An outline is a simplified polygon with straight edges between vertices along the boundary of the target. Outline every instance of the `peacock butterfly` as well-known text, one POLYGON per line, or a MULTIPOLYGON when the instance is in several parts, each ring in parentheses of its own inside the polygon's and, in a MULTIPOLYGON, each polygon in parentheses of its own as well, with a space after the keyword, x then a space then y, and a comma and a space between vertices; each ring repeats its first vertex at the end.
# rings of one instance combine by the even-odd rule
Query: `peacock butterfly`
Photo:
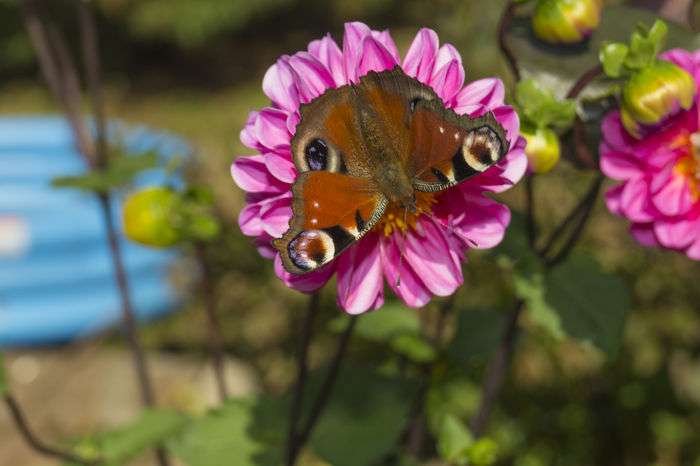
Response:
POLYGON ((280 253, 285 269, 291 273, 300 274, 315 270, 329 262, 373 228, 382 217, 389 204, 413 213, 416 209, 416 191, 433 192, 446 189, 486 170, 504 157, 510 147, 505 130, 490 112, 476 119, 459 114, 448 108, 430 87, 407 75, 398 66, 389 71, 370 72, 356 83, 329 90, 301 108, 301 119, 291 145, 293 160, 299 174, 293 185, 292 216, 288 231, 273 244, 280 253))

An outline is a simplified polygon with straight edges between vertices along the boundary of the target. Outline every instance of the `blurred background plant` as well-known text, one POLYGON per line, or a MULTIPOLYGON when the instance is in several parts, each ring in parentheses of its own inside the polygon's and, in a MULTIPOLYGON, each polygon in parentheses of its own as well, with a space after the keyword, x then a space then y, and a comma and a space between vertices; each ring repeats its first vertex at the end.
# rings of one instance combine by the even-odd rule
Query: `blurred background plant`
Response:
MULTIPOLYGON (((177 460, 193 466, 278 464, 284 444, 289 390, 296 376, 295 360, 306 297, 285 288, 237 227, 236 218, 244 199, 229 177, 231 159, 248 152, 237 139, 249 110, 266 104, 259 86, 265 70, 279 55, 304 48, 309 41, 329 31, 339 40, 345 20, 361 20, 376 28, 390 28, 402 51, 420 26, 432 27, 461 52, 469 80, 502 75, 509 89, 515 89, 515 79, 499 52, 496 33, 506 2, 390 0, 263 0, 258 2, 215 0, 95 0, 106 86, 106 106, 110 117, 174 131, 195 146, 196 158, 184 165, 189 189, 160 186, 128 196, 125 225, 132 237, 152 246, 179 245, 183 254, 172 278, 186 297, 181 308, 166 318, 144 325, 140 332, 152 363, 161 411, 134 412, 121 338, 109 333, 67 347, 11 351, 6 355, 7 381, 38 431, 87 458, 98 455, 114 464, 153 464, 143 450, 166 441, 177 460), (206 309, 212 310, 221 326, 226 384, 234 399, 215 411, 217 385, 207 368, 212 339, 206 309), (171 209, 143 214, 155 205, 172 204, 171 209), (166 226, 153 220, 168 217, 166 226)), ((454 464, 696 466, 700 463, 700 290, 696 285, 700 266, 679 254, 640 247, 629 237, 626 225, 597 203, 576 255, 553 276, 542 273, 535 259, 524 255, 528 239, 523 215, 525 185, 500 197, 517 211, 506 241, 495 253, 471 253, 465 268, 465 285, 453 300, 438 301, 417 312, 393 303, 358 320, 346 363, 327 409, 298 464, 323 466, 454 464), (512 367, 485 436, 475 440, 467 427, 479 408, 481 383, 489 359, 497 348, 503 323, 517 296, 527 302, 512 367), (440 336, 434 333, 447 303, 457 311, 447 316, 440 336), (417 414, 414 403, 420 390, 425 390, 425 408, 417 414), (429 367, 428 385, 417 383, 429 367), (627 288, 631 305, 625 317, 627 288)), ((626 8, 621 1, 606 2, 597 30, 580 35, 583 41, 560 49, 535 37, 530 19, 546 1, 519 4, 507 37, 524 78, 510 100, 518 104, 526 136, 544 140, 534 199, 542 231, 550 231, 586 191, 594 177, 567 148, 574 137, 572 107, 565 94, 579 77, 598 64, 598 51, 605 40, 627 43, 639 20, 651 26, 658 14, 674 11, 669 2, 643 2, 646 10, 626 8)), ((17 1, 1 0, 0 5, 0 113, 52 113, 57 110, 39 78, 32 48, 23 27, 17 1)), ((335 309, 331 290, 320 296, 320 314, 310 348, 310 393, 316 393, 347 318, 335 309)), ((595 154, 599 118, 614 102, 610 79, 598 78, 582 92, 576 104, 578 118, 588 127, 589 150, 595 154)), ((9 417, 0 417, 0 466, 59 464, 26 448, 9 417)), ((69 0, 50 1, 51 17, 73 47, 79 44, 69 0)), ((671 23, 667 45, 695 49, 700 43, 695 34, 671 23)), ((672 17, 692 24, 692 15, 672 17)), ((8 386, 0 373, 0 395, 8 386)))

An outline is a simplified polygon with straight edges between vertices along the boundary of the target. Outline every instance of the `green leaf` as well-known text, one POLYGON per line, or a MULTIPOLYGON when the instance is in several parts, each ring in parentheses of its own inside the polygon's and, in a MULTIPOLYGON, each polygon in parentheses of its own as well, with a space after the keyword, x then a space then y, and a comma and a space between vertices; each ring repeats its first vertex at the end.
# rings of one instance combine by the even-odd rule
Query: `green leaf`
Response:
POLYGON ((497 311, 475 310, 470 309, 460 312, 458 317, 456 333, 448 349, 448 357, 456 364, 465 364, 488 357, 499 344, 504 320, 503 314, 497 311))
POLYGON ((552 269, 546 277, 546 301, 559 314, 563 328, 568 335, 591 343, 612 356, 616 355, 620 344, 625 317, 630 305, 629 292, 622 279, 617 276, 604 272, 593 258, 588 256, 574 256, 566 262, 552 269))
MULTIPOLYGON (((638 23, 653 24, 657 16, 645 9, 631 7, 627 5, 606 5, 601 16, 601 22, 588 41, 573 47, 558 47, 544 44, 537 40, 532 33, 529 12, 525 11, 512 22, 508 32, 507 40, 517 60, 523 78, 533 78, 552 91, 559 97, 564 97, 575 82, 586 72, 599 63, 599 50, 604 42, 628 42, 638 23)), ((668 24, 667 48, 678 47, 693 51, 700 46, 700 38, 687 29, 674 24, 668 24)), ((599 97, 606 93, 611 84, 611 80, 597 79, 583 91, 581 97, 586 99, 599 97)), ((658 33, 653 33, 656 42, 658 33)))
POLYGON ((6 396, 9 392, 9 386, 4 364, 4 355, 0 352, 0 397, 6 396))
POLYGON ((447 415, 451 415, 463 420, 467 420, 476 412, 481 396, 481 388, 464 375, 459 373, 444 377, 433 379, 426 395, 426 410, 429 428, 434 435, 438 435, 443 419, 447 415))
POLYGON ((281 464, 286 424, 287 407, 279 400, 249 398, 229 401, 221 407, 206 414, 189 425, 179 438, 171 440, 168 447, 175 455, 189 466, 214 466, 229 465, 244 466, 281 464))
MULTIPOLYGON (((353 466, 374 464, 395 447, 406 423, 415 394, 416 383, 380 375, 368 369, 357 367, 349 367, 342 371, 334 389, 330 403, 315 430, 310 442, 313 452, 334 466, 353 466)), ((314 383, 318 386, 318 377, 314 383)))
POLYGON ((628 46, 622 43, 604 43, 600 50, 599 58, 605 73, 608 76, 616 78, 621 76, 624 70, 623 66, 629 51, 628 46))
POLYGON ((437 448, 441 458, 452 464, 461 465, 466 465, 469 458, 469 449, 473 443, 473 438, 470 432, 464 423, 459 419, 451 415, 444 415, 437 437, 437 448))
POLYGON ((498 454, 499 448, 497 443, 493 439, 486 437, 482 437, 475 442, 469 449, 468 456, 470 464, 476 466, 489 466, 495 463, 498 458, 498 454))
MULTIPOLYGON (((365 314, 357 322, 355 330, 355 334, 369 340, 383 342, 389 342, 398 335, 407 334, 420 335, 420 325, 416 311, 405 307, 397 303, 389 303, 377 311, 365 314)), ((349 317, 342 315, 330 322, 330 329, 337 332, 341 331, 346 327, 349 317)))
POLYGON ((518 83, 516 89, 516 101, 521 114, 529 125, 542 128, 549 127, 553 127, 563 129, 571 125, 575 116, 576 108, 575 101, 566 99, 560 101, 550 92, 542 87, 535 81, 531 79, 525 79, 518 83))
POLYGON ((168 410, 148 410, 143 412, 140 418, 131 424, 113 431, 96 434, 95 436, 84 440, 77 445, 76 452, 86 457, 98 457, 102 459, 104 464, 111 466, 121 465, 141 455, 144 451, 162 443, 176 435, 188 422, 186 417, 174 411, 168 410))
POLYGON ((423 337, 419 335, 409 333, 405 333, 397 336, 392 339, 390 343, 391 348, 398 353, 417 363, 425 363, 433 361, 437 356, 437 352, 433 346, 423 337))
POLYGON ((526 305, 526 311, 533 322, 537 324, 555 339, 560 340, 565 337, 565 333, 562 328, 561 319, 556 309, 554 309, 546 299, 545 276, 542 266, 537 262, 528 262, 519 267, 514 268, 513 278, 516 295, 525 301, 526 305))

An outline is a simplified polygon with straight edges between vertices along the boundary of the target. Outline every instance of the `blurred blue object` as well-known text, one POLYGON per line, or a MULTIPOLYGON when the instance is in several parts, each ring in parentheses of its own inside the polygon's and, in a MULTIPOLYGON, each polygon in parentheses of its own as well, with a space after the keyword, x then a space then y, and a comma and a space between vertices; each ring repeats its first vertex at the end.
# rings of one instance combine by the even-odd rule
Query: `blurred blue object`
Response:
MULTIPOLYGON (((61 343, 90 335, 119 323, 121 315, 120 301, 114 277, 102 214, 95 196, 72 189, 51 187, 53 177, 84 174, 86 167, 74 146, 69 126, 63 119, 56 117, 22 117, 18 118, 0 118, 0 348, 61 343)), ((122 236, 122 244, 134 308, 139 319, 151 319, 174 309, 178 303, 178 295, 168 279, 169 271, 176 257, 175 252, 145 248, 128 241, 122 236)), ((110 137, 117 139, 129 154, 153 150, 164 160, 188 156, 191 150, 184 141, 171 135, 114 123, 110 127, 110 137)), ((159 168, 142 172, 135 181, 135 187, 167 184, 179 186, 181 179, 159 168)), ((120 199, 115 199, 113 207, 121 233, 120 199)))

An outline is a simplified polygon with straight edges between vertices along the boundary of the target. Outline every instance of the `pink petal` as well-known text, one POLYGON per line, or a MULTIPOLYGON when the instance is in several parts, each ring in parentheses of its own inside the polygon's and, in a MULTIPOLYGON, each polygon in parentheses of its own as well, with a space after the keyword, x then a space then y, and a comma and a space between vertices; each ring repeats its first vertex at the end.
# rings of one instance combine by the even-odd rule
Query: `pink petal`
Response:
POLYGON ((504 105, 491 110, 497 120, 504 128, 506 130, 507 138, 513 146, 520 134, 519 132, 520 124, 518 115, 512 107, 504 105))
POLYGON ((359 76, 364 75, 371 71, 381 71, 393 68, 397 64, 394 58, 390 53, 383 45, 371 36, 366 36, 363 42, 362 56, 359 62, 359 76))
POLYGON ((453 45, 449 44, 444 44, 438 51, 435 62, 434 66, 434 70, 432 78, 435 78, 439 72, 440 69, 447 64, 453 61, 457 61, 460 65, 462 62, 461 56, 457 50, 453 45))
POLYGON ((260 217, 260 205, 256 204, 247 204, 240 212, 238 218, 239 227, 244 235, 249 236, 260 236, 264 231, 262 227, 262 223, 260 217))
POLYGON ((630 233, 641 245, 649 247, 653 247, 660 246, 654 234, 653 224, 649 223, 633 223, 630 228, 630 233))
POLYGON ((449 210, 452 214, 457 216, 453 222, 454 233, 459 236, 467 246, 482 249, 495 247, 502 241, 507 227, 510 222, 511 215, 508 207, 466 187, 460 186, 447 192, 439 201, 445 205, 445 210, 449 210), (462 211, 464 215, 457 215, 462 211))
POLYGON ((660 244, 668 248, 675 249, 683 249, 687 247, 696 239, 700 226, 700 222, 696 219, 690 219, 682 218, 680 219, 659 219, 655 222, 653 227, 656 238, 660 244))
POLYGON ((369 27, 362 23, 358 22, 345 23, 345 31, 343 41, 343 62, 345 75, 348 82, 357 82, 357 78, 361 75, 358 69, 360 56, 363 49, 363 41, 366 36, 371 36, 371 31, 369 27))
POLYGON ((308 51, 328 69, 336 85, 340 86, 347 83, 343 67, 343 56, 341 51, 337 44, 328 33, 323 39, 313 41, 309 44, 308 51))
POLYGON ((291 197, 277 199, 273 202, 267 203, 261 207, 260 212, 261 225, 266 234, 274 238, 280 238, 289 228, 289 220, 292 218, 291 197))
POLYGON ((246 123, 244 127, 240 133, 240 139, 243 144, 248 147, 254 149, 258 149, 258 150, 262 147, 259 143, 255 134, 255 130, 254 129, 257 118, 259 112, 255 111, 250 112, 246 123))
POLYGON ((431 297, 430 293, 421 280, 405 259, 401 259, 401 251, 405 249, 403 238, 399 235, 392 235, 388 237, 382 237, 380 242, 382 263, 384 274, 388 283, 394 294, 403 300, 406 305, 416 308, 421 307, 428 303, 431 297))
POLYGON ((405 57, 402 68, 406 74, 415 78, 424 83, 429 83, 433 73, 433 69, 439 44, 438 34, 431 29, 423 28, 417 33, 405 57))
POLYGON ((244 190, 253 193, 278 193, 289 189, 289 185, 278 181, 268 170, 265 164, 264 156, 260 155, 238 157, 231 166, 231 173, 234 180, 239 187, 244 190))
POLYGON ((406 235, 405 250, 405 259, 414 270, 419 272, 421 280, 432 293, 439 296, 446 296, 452 294, 463 282, 463 278, 460 264, 451 253, 451 246, 442 227, 438 227, 433 221, 420 219, 417 224, 417 231, 411 231, 406 235))
POLYGON ((386 50, 390 53, 393 59, 394 63, 400 63, 400 55, 397 47, 388 29, 381 31, 372 31, 372 35, 377 41, 383 45, 386 50))
POLYGON ((700 235, 699 235, 695 237, 695 241, 687 248, 685 252, 688 257, 695 260, 700 260, 700 235))
POLYGON ((505 96, 505 89, 502 81, 497 78, 486 78, 480 80, 474 81, 465 86, 457 95, 455 99, 456 103, 454 110, 460 114, 472 114, 476 108, 483 108, 484 112, 503 105, 505 96))
POLYGON ((612 111, 605 116, 601 125, 603 139, 613 150, 617 150, 623 152, 629 152, 633 150, 632 147, 635 143, 635 141, 626 131, 622 125, 619 112, 617 111, 612 111))
POLYGON ((520 181, 525 174, 527 169, 527 159, 524 152, 525 142, 524 138, 519 137, 515 145, 506 155, 503 161, 499 162, 496 166, 492 167, 482 174, 468 180, 461 184, 496 193, 500 193, 509 189, 515 184, 520 181))
POLYGON ((337 298, 339 306, 350 314, 359 314, 365 312, 378 302, 377 298, 383 293, 383 282, 378 238, 376 234, 369 234, 355 245, 351 247, 337 258, 337 285, 338 291, 337 298))
POLYGON ((296 178, 297 172, 293 162, 290 160, 289 155, 284 155, 274 152, 264 153, 264 158, 265 164, 269 172, 276 178, 284 183, 292 184, 296 178))
POLYGON ((258 114, 254 126, 255 135, 258 141, 265 147, 272 150, 289 150, 291 138, 286 125, 287 119, 287 113, 278 109, 268 107, 263 109, 258 114))
POLYGON ((625 180, 643 175, 643 168, 637 158, 627 153, 616 151, 610 147, 607 143, 602 142, 599 149, 600 155, 600 167, 602 172, 607 176, 616 180, 625 180))
POLYGON ((620 199, 620 207, 625 216, 634 222, 649 222, 654 220, 654 211, 649 199, 649 191, 647 182, 642 178, 636 178, 630 180, 624 184, 620 199))
POLYGON ((310 54, 305 52, 300 52, 289 58, 289 63, 297 76, 297 83, 301 102, 308 102, 321 95, 329 88, 335 87, 335 82, 333 77, 328 70, 323 64, 310 54))
POLYGON ((620 184, 608 190, 605 194, 605 200, 607 207, 611 213, 622 216, 624 215, 621 208, 621 201, 622 193, 624 189, 624 184, 620 184))
POLYGON ((293 112, 288 115, 286 124, 289 132, 292 138, 294 136, 296 132, 296 128, 298 124, 301 120, 301 115, 297 112, 293 112))
POLYGON ((286 60, 289 57, 283 56, 273 65, 268 69, 263 79, 263 91, 278 107, 290 111, 295 111, 299 108, 300 100, 294 74, 286 60))
POLYGON ((267 233, 263 233, 254 239, 254 243, 257 250, 259 254, 263 257, 267 259, 273 260, 278 251, 273 247, 271 242, 273 238, 266 234, 267 233))
POLYGON ((652 201, 654 206, 661 212, 666 215, 672 216, 684 214, 690 210, 694 203, 693 195, 687 177, 683 175, 675 174, 669 178, 668 182, 660 189, 652 195, 652 201))
POLYGON ((335 270, 335 262, 332 262, 315 271, 299 275, 291 274, 284 269, 279 253, 275 255, 274 264, 274 269, 277 276, 289 287, 299 291, 308 293, 316 291, 324 286, 331 277, 335 270))
POLYGON ((455 60, 454 59, 441 67, 430 81, 430 85, 445 102, 450 101, 459 91, 462 87, 465 78, 464 69, 459 61, 455 60))

